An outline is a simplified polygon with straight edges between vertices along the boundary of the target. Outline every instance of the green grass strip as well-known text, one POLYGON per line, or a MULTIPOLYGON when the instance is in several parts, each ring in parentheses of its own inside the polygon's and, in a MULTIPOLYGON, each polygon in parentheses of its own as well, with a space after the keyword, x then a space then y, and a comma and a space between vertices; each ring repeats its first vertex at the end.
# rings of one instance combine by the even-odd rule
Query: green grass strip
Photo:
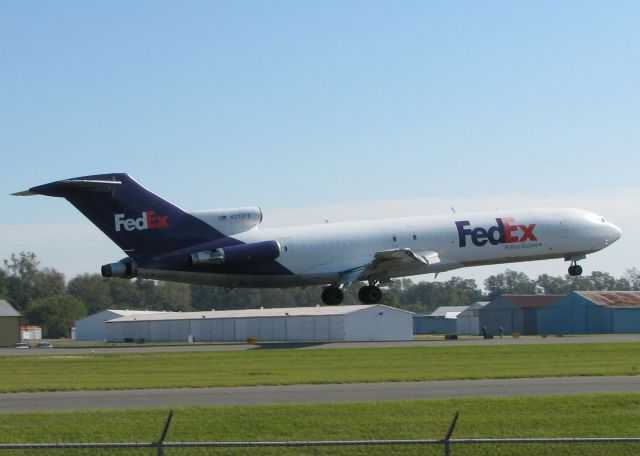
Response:
MULTIPOLYGON (((558 437, 622 437, 637 436, 640 432, 640 394, 592 394, 571 396, 426 400, 367 403, 341 403, 318 405, 239 406, 229 407, 193 407, 176 409, 167 441, 261 441, 380 439, 434 439, 443 438, 454 411, 460 411, 460 418, 453 438, 558 437)), ((167 413, 165 409, 110 411, 112 410, 42 413, 22 413, 0 414, 0 443, 53 442, 115 442, 154 441, 158 437, 167 413)), ((425 451, 424 447, 406 447, 393 448, 347 448, 282 450, 201 450, 189 454, 295 454, 442 454, 442 448, 425 451)), ((633 454, 639 445, 585 446, 575 454, 633 454)), ((453 454, 514 454, 524 447, 465 448, 457 447, 453 454)), ((523 454, 543 450, 538 454, 548 454, 553 447, 527 447, 523 454)), ((566 447, 558 447, 557 454, 570 454, 566 447)))
POLYGON ((310 350, 290 349, 261 349, 238 352, 232 351, 152 353, 19 357, 0 357, 0 392, 10 392, 192 387, 340 383, 537 377, 625 375, 637 375, 640 371, 640 343, 608 343, 604 344, 584 344, 428 347, 337 349, 310 350))

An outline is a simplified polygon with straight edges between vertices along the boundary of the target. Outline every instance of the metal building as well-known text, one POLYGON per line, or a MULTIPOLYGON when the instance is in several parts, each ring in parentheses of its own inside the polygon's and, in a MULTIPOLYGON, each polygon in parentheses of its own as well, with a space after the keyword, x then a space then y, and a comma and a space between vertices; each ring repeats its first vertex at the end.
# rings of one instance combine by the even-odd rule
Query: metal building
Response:
POLYGON ((490 303, 488 301, 479 301, 474 303, 457 316, 457 334, 462 335, 480 335, 482 334, 480 322, 480 310, 490 303))
POLYGON ((457 319, 460 314, 470 306, 441 306, 429 315, 418 315, 414 316, 414 334, 457 334, 457 319))
POLYGON ((498 335, 502 333, 506 335, 517 333, 525 335, 531 335, 540 333, 538 326, 538 312, 541 310, 550 306, 565 296, 561 295, 504 295, 493 300, 479 310, 479 323, 481 334, 486 327, 486 335, 498 335))
POLYGON ((9 347, 20 341, 20 320, 21 316, 19 312, 14 308, 5 300, 0 300, 0 346, 9 347))
POLYGON ((42 327, 38 326, 28 325, 20 325, 21 339, 22 341, 33 340, 42 340, 42 327))
POLYGON ((539 317, 539 328, 541 333, 554 334, 600 334, 623 333, 640 333, 640 291, 578 291, 572 293, 540 312, 539 317))
POLYGON ((354 305, 346 306, 309 307, 196 312, 168 313, 125 316, 106 322, 107 342, 122 342, 128 340, 143 340, 147 342, 167 341, 220 342, 244 342, 252 338, 262 341, 334 341, 411 340, 413 335, 412 327, 413 313, 382 305, 354 305))
POLYGON ((107 309, 89 316, 75 322, 75 340, 94 341, 105 341, 107 336, 105 326, 106 321, 121 317, 154 314, 160 312, 154 311, 107 309))

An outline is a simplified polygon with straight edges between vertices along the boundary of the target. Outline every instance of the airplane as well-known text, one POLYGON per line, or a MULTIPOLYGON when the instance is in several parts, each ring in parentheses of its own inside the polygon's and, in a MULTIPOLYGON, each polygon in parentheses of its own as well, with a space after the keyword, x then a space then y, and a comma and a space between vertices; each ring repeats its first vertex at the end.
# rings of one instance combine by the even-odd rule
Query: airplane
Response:
POLYGON ((140 278, 228 287, 301 287, 311 285, 323 285, 321 299, 326 306, 342 304, 344 287, 355 282, 364 282, 358 293, 359 300, 366 304, 379 303, 383 295, 380 287, 390 283, 392 278, 442 272, 464 267, 561 258, 571 263, 567 273, 573 276, 582 275, 582 267, 576 263, 590 254, 606 248, 621 237, 622 231, 603 217, 589 211, 570 208, 546 208, 498 212, 452 213, 443 215, 318 224, 314 225, 259 229, 263 216, 261 208, 253 207, 187 212, 150 192, 124 172, 86 176, 56 181, 13 194, 17 196, 40 195, 65 198, 123 250, 128 257, 101 267, 103 277, 140 278))

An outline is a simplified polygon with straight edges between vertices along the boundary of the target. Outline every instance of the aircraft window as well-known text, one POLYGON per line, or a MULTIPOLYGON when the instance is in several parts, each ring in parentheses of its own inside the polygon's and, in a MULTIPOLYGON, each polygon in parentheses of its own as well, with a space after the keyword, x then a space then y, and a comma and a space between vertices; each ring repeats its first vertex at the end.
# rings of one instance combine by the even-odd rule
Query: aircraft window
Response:
POLYGON ((413 240, 416 240, 417 238, 417 237, 414 233, 412 237, 413 237, 413 240))
POLYGON ((397 240, 396 236, 393 236, 392 240, 394 241, 392 242, 396 242, 397 240))
POLYGON ((284 251, 287 252, 288 251, 288 247, 286 246, 284 246, 284 251))

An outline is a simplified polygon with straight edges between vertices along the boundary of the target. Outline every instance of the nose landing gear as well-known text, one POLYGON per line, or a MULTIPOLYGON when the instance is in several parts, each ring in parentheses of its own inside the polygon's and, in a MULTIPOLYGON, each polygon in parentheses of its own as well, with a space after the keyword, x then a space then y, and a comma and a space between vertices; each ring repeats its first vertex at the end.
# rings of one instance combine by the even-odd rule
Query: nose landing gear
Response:
POLYGON ((568 268, 568 272, 570 276, 579 276, 582 274, 583 270, 581 266, 577 264, 576 260, 572 261, 570 267, 568 268))

